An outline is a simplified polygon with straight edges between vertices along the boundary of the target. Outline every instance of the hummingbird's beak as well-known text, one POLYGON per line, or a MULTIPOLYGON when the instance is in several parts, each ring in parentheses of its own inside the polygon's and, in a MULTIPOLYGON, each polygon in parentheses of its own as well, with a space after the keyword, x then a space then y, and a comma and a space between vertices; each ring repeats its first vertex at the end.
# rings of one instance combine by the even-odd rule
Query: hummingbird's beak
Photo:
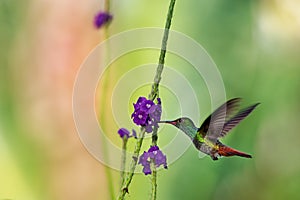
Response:
POLYGON ((157 123, 170 123, 170 121, 160 121, 157 123))
POLYGON ((157 123, 166 123, 174 125, 177 123, 174 121, 160 121, 157 123))

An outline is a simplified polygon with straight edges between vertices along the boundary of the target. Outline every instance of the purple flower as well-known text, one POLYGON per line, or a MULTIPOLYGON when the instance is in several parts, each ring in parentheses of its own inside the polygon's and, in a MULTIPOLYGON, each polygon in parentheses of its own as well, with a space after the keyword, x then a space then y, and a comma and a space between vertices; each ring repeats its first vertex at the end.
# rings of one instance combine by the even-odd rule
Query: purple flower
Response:
POLYGON ((144 126, 146 122, 148 115, 145 111, 137 110, 139 111, 134 112, 132 115, 133 120, 135 124, 144 126))
POLYGON ((144 97, 139 97, 139 98, 136 103, 132 104, 134 105, 134 111, 131 116, 133 118, 133 122, 138 125, 144 126, 147 133, 151 133, 153 131, 153 127, 159 127, 158 124, 160 120, 162 111, 160 98, 156 98, 158 103, 157 105, 151 100, 149 100, 144 97))
POLYGON ((166 170, 167 168, 166 156, 160 151, 158 146, 151 146, 148 151, 149 152, 145 152, 140 156, 139 163, 139 164, 143 165, 144 168, 143 169, 144 174, 147 175, 152 173, 150 165, 151 160, 153 161, 156 167, 163 165, 166 170))
POLYGON ((130 133, 127 129, 123 128, 122 128, 118 130, 118 133, 122 139, 123 138, 126 136, 128 139, 130 134, 130 133))
POLYGON ((135 105, 134 103, 134 106, 135 110, 139 110, 140 108, 147 100, 145 97, 139 97, 138 101, 137 101, 135 105))
POLYGON ((103 26, 107 24, 112 20, 113 16, 109 13, 101 11, 95 16, 94 21, 94 26, 98 29, 99 29, 103 26))
POLYGON ((118 133, 122 139, 126 136, 128 138, 132 137, 137 138, 136 132, 133 128, 132 130, 132 134, 130 134, 130 132, 125 128, 120 128, 118 131, 118 133))
POLYGON ((148 151, 149 155, 152 160, 153 158, 157 168, 158 167, 163 164, 164 168, 167 168, 166 157, 162 152, 163 151, 160 151, 158 146, 151 146, 149 150, 148 151))

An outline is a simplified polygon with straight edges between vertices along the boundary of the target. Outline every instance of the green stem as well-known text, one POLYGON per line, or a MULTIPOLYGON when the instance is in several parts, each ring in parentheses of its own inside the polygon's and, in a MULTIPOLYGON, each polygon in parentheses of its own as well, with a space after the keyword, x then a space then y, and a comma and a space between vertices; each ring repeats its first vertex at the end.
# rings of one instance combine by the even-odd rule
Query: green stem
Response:
MULTIPOLYGON (((104 168, 108 186, 109 194, 111 199, 115 199, 114 190, 113 180, 111 172, 109 168, 105 166, 104 168)), ((102 129, 105 130, 106 130, 106 125, 105 121, 106 119, 104 113, 105 113, 106 103, 106 97, 104 94, 104 97, 100 106, 100 109, 102 109, 99 113, 99 118, 102 123, 102 129), (102 110, 102 114, 101 112, 102 110)), ((109 71, 111 70, 106 70, 108 71, 106 76, 104 76, 105 79, 103 85, 103 93, 105 94, 107 89, 109 88, 109 84, 108 80, 110 80, 109 75, 110 77, 109 71)), ((102 144, 102 151, 104 156, 104 160, 108 158, 107 146, 103 139, 102 144)), ((108 28, 108 26, 104 26, 103 29, 104 42, 109 37, 108 28)), ((105 0, 104 10, 105 12, 109 12, 110 6, 110 0, 105 0)), ((109 48, 108 46, 106 50, 107 54, 106 57, 103 59, 109 59, 109 48)))
MULTIPOLYGON (((153 159, 151 159, 151 168, 152 174, 151 181, 152 185, 151 196, 151 200, 155 200, 156 199, 157 189, 157 174, 156 167, 155 163, 153 159)), ((158 138, 157 134, 158 128, 156 127, 155 126, 153 131, 152 138, 152 146, 157 146, 157 142, 158 138)))
POLYGON ((121 187, 123 185, 125 180, 125 175, 124 177, 125 173, 126 157, 126 150, 128 138, 125 135, 123 139, 122 154, 121 169, 121 185, 120 183, 121 187))
POLYGON ((162 73, 163 71, 165 60, 165 56, 167 47, 167 43, 169 34, 169 30, 171 25, 173 14, 174 9, 176 0, 170 0, 170 3, 166 21, 165 26, 164 33, 162 41, 161 49, 159 59, 158 65, 156 73, 152 87, 151 93, 149 95, 149 99, 154 100, 157 95, 158 97, 159 93, 159 89, 158 89, 161 78, 162 73))
MULTIPOLYGON (((159 59, 158 65, 155 76, 151 91, 149 95, 149 99, 153 100, 156 98, 155 97, 159 96, 159 85, 164 66, 167 46, 168 37, 173 15, 174 8, 176 0, 170 0, 170 2, 166 21, 164 33, 162 41, 161 49, 159 59)), ((145 133, 145 128, 142 128, 138 138, 137 141, 134 152, 132 162, 131 160, 130 170, 128 174, 127 175, 126 179, 121 187, 121 190, 118 198, 119 200, 123 200, 125 197, 126 193, 128 193, 128 188, 132 180, 137 163, 140 151, 144 137, 145 133)), ((154 189, 155 193, 154 197, 156 198, 156 170, 155 171, 155 177, 151 180, 154 181, 155 185, 154 189)), ((155 143, 155 145, 157 140, 157 136, 154 136, 156 139, 154 139, 155 143)))
MULTIPOLYGON (((151 92, 149 96, 150 99, 154 100, 157 95, 158 98, 159 94, 159 84, 161 79, 161 75, 164 67, 166 50, 167 48, 167 44, 169 33, 169 31, 171 24, 174 8, 176 0, 171 0, 170 2, 169 9, 165 26, 164 34, 163 36, 161 49, 157 70, 156 75, 154 79, 154 83, 153 83, 151 92)), ((155 163, 152 159, 151 161, 152 175, 151 179, 152 185, 151 200, 156 200, 157 188, 157 173, 155 163)), ((157 128, 155 127, 153 131, 152 138, 152 144, 153 146, 157 146, 157 142, 158 138, 157 133, 157 128)))
MULTIPOLYGON (((105 132, 106 128, 107 130, 105 113, 106 105, 105 107, 107 100, 106 102, 106 97, 104 94, 102 100, 100 107, 99 117, 101 124, 102 128, 105 132)), ((104 169, 105 169, 105 173, 107 180, 108 188, 110 196, 111 199, 115 199, 114 193, 114 189, 113 180, 110 169, 109 168, 105 166, 104 169)), ((107 81, 112 80, 108 77, 110 76, 109 71, 111 70, 107 70, 107 74, 108 75, 104 76, 103 87, 103 93, 105 94, 109 87, 109 82, 107 81)), ((106 160, 108 159, 107 144, 106 144, 103 139, 102 144, 102 150, 105 161, 106 160)), ((107 35, 105 33, 105 39, 107 35)), ((109 55, 108 53, 107 55, 109 55)))
MULTIPOLYGON (((105 175, 107 180, 109 193, 111 199, 115 199, 114 192, 113 180, 110 170, 107 166, 104 166, 105 175)), ((108 158, 108 154, 106 150, 107 148, 106 144, 104 143, 106 142, 102 142, 102 150, 104 157, 104 159, 107 159, 108 158)))
POLYGON ((151 200, 156 200, 157 192, 157 173, 155 164, 154 160, 151 160, 151 166, 152 176, 151 180, 152 184, 151 196, 151 200))
POLYGON ((157 146, 157 145, 158 135, 157 137, 158 128, 156 127, 154 127, 152 135, 152 146, 157 146))
POLYGON ((110 10, 110 0, 105 0, 104 4, 104 8, 105 12, 109 12, 110 10))
POLYGON ((140 150, 141 148, 145 133, 145 128, 142 128, 140 133, 137 139, 137 141, 133 155, 130 167, 129 173, 128 173, 126 178, 121 187, 121 190, 118 198, 119 200, 123 200, 125 197, 126 193, 128 193, 128 188, 132 180, 137 163, 139 155, 140 150))

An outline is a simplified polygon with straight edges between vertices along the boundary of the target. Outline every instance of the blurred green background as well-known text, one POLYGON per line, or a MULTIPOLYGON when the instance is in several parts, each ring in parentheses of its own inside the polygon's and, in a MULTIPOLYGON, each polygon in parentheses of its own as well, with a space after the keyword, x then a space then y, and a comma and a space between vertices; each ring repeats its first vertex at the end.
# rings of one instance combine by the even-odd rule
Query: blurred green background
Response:
MULTIPOLYGON (((167 170, 160 170, 158 178, 158 199, 300 199, 299 189, 300 183, 300 138, 299 131, 300 95, 300 2, 296 0, 257 0, 251 1, 213 0, 209 1, 201 0, 186 1, 178 0, 176 6, 172 25, 172 29, 184 33, 203 45, 217 65, 222 75, 228 97, 243 97, 246 104, 257 102, 262 103, 256 111, 224 139, 224 143, 252 154, 254 158, 250 160, 235 158, 222 159, 213 163, 210 158, 198 159, 198 154, 193 146, 167 170)), ((110 185, 105 174, 109 172, 112 176, 115 196, 119 186, 119 172, 106 168, 89 154, 81 143, 75 129, 72 116, 72 89, 76 74, 83 60, 94 47, 104 38, 102 30, 98 31, 93 28, 92 20, 96 12, 103 8, 103 1, 79 1, 63 0, 47 1, 29 0, 25 1, 1 0, 0 5, 0 120, 0 178, 0 199, 20 199, 24 200, 47 199, 110 199, 109 191, 110 185)), ((111 11, 115 17, 109 29, 110 35, 134 28, 153 27, 163 27, 168 6, 168 1, 129 1, 112 1, 111 11)), ((142 63, 157 62, 158 53, 144 55, 140 52, 116 62, 112 69, 114 73, 109 73, 110 79, 107 94, 110 94, 119 76, 129 70, 126 66, 135 66, 142 63)), ((150 197, 150 178, 142 175, 136 175, 129 189, 128 199, 144 199, 150 197)), ((118 129, 108 113, 106 127, 113 127, 113 133, 118 129)), ((176 59, 169 55, 165 63, 171 65, 176 59)), ((201 121, 211 111, 208 107, 201 115, 201 121)))

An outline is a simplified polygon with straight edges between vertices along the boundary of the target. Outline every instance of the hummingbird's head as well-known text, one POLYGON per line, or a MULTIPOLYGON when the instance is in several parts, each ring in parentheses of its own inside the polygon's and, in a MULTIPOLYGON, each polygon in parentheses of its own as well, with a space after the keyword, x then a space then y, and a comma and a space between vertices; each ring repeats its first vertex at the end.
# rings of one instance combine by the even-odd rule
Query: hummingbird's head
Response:
POLYGON ((194 124, 192 120, 186 117, 182 117, 172 121, 160 121, 160 123, 164 123, 171 124, 175 126, 184 132, 189 135, 192 133, 193 133, 197 131, 197 127, 194 124))

